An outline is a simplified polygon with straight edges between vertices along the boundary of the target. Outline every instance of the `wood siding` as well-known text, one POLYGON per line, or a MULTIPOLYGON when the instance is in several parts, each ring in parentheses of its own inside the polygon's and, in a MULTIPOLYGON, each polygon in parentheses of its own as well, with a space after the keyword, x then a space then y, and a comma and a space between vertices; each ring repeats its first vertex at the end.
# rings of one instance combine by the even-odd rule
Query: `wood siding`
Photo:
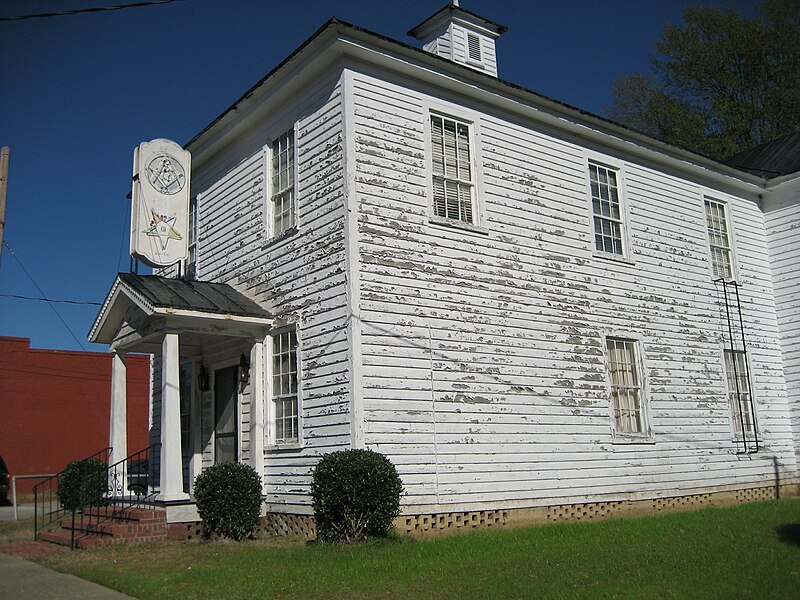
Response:
MULTIPOLYGON (((351 433, 349 408, 348 349, 348 319, 344 249, 344 221, 342 149, 342 95, 340 78, 336 73, 305 92, 304 99, 279 113, 272 113, 224 152, 202 172, 195 174, 194 192, 198 194, 198 280, 229 283, 274 312, 277 328, 296 324, 300 347, 301 385, 301 444, 282 448, 266 444, 264 481, 269 509, 285 512, 309 512, 309 471, 320 453, 349 445, 351 433), (269 238, 267 220, 269 143, 295 125, 297 228, 276 238, 269 238)), ((249 447, 250 396, 245 389, 240 401, 241 455, 245 463, 249 447)), ((204 466, 212 461, 208 419, 214 417, 208 392, 203 399, 204 466)), ((243 351, 236 339, 229 339, 220 347, 209 348, 219 360, 235 358, 243 351)), ((267 429, 272 414, 267 380, 267 429)))
POLYGON ((783 355, 783 363, 792 416, 792 423, 797 459, 800 463, 800 276, 797 269, 800 264, 800 192, 795 187, 794 191, 775 195, 778 197, 765 204, 765 211, 774 289, 783 355))
POLYGON ((406 85, 390 83, 388 76, 354 74, 353 109, 360 260, 360 298, 366 445, 388 455, 397 464, 405 483, 407 511, 529 506, 593 499, 649 498, 774 482, 776 466, 782 476, 796 472, 763 218, 757 203, 596 148, 591 151, 529 123, 406 85), (728 203, 754 382, 762 449, 757 455, 738 457, 725 390, 723 308, 710 268, 703 199, 707 194, 728 203), (476 155, 479 228, 472 230, 431 223, 426 129, 431 109, 472 123, 476 155), (613 437, 603 336, 626 335, 640 342, 651 436, 636 443, 613 437), (595 257, 586 165, 589 157, 621 168, 630 252, 624 261, 595 257))

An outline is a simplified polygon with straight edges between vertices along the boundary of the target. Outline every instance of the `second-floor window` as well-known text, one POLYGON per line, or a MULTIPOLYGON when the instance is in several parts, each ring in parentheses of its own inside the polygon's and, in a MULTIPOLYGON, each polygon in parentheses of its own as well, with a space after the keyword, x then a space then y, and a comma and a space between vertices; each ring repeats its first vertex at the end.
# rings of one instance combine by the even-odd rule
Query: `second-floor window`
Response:
POLYGON ((290 130, 275 140, 272 146, 272 183, 270 201, 272 228, 272 235, 277 236, 295 226, 295 192, 294 169, 295 160, 294 143, 294 131, 290 130))
POLYGON ((463 122, 437 115, 431 115, 433 200, 435 216, 455 221, 474 223, 473 208, 474 182, 470 141, 470 126, 463 122))
POLYGON ((622 256, 625 254, 624 241, 624 221, 620 196, 620 189, 617 170, 599 163, 589 161, 589 175, 592 205, 595 246, 596 251, 604 253, 622 256))
POLYGON ((729 236, 725 204, 709 198, 705 198, 705 211, 712 266, 714 277, 728 280, 732 279, 732 267, 730 237, 729 236))
POLYGON ((189 208, 188 239, 187 238, 188 248, 188 257, 186 265, 186 279, 191 280, 196 279, 197 273, 197 240, 198 234, 197 206, 198 198, 195 196, 190 199, 189 208))

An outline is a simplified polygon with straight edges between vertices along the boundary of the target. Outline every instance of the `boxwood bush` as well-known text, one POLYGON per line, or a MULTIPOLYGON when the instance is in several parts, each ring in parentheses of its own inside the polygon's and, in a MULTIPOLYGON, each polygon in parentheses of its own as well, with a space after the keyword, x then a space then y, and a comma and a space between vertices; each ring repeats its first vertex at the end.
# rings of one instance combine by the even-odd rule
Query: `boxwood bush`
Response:
POLYGON ((75 461, 70 462, 59 476, 58 481, 57 498, 66 511, 75 511, 90 507, 103 505, 104 501, 104 496, 107 490, 107 465, 102 461, 96 458, 75 461))
POLYGON ((404 487, 393 464, 384 456, 371 450, 351 449, 324 455, 313 472, 311 490, 318 539, 330 542, 355 542, 371 537, 385 537, 392 527, 392 520, 399 514, 400 498, 404 487))
POLYGON ((259 526, 262 493, 261 478, 251 466, 235 462, 227 462, 214 465, 206 469, 196 477, 194 485, 194 494, 199 515, 203 523, 205 537, 223 537, 240 541, 254 536, 259 526))

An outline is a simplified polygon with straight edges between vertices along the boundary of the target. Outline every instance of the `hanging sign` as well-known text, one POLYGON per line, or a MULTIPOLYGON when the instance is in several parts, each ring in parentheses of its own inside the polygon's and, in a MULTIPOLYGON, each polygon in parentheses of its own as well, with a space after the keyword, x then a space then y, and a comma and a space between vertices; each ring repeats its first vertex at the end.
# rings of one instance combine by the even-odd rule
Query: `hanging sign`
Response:
POLYGON ((152 267, 166 267, 188 258, 188 222, 191 155, 175 142, 164 138, 141 143, 135 150, 133 179, 130 252, 132 256, 152 267))

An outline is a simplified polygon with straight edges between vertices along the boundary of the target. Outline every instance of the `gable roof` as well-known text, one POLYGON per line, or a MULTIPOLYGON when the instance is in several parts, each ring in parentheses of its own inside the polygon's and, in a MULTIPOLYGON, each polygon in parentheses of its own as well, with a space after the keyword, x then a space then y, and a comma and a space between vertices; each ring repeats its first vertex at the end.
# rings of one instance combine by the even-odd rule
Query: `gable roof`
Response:
POLYGON ((270 313, 253 301, 227 284, 166 278, 154 275, 141 275, 130 273, 119 273, 119 280, 136 292, 154 308, 165 308, 200 312, 219 313, 248 317, 271 317, 270 313))
POLYGON ((792 174, 800 171, 800 131, 759 145, 739 153, 723 161, 733 167, 753 173, 768 179, 792 174))
POLYGON ((124 321, 129 308, 135 307, 149 318, 162 317, 167 319, 188 318, 197 321, 225 321, 229 326, 235 324, 257 328, 271 323, 273 317, 268 311, 227 284, 166 278, 154 275, 141 275, 130 273, 120 273, 111 288, 88 335, 89 341, 101 343, 112 343, 124 321))
MULTIPOLYGON (((610 146, 644 153, 648 159, 667 160, 675 167, 701 175, 721 178, 751 192, 762 192, 768 184, 763 176, 710 158, 691 150, 661 141, 604 117, 551 98, 521 86, 475 70, 422 49, 332 17, 276 67, 252 86, 248 91, 183 146, 193 152, 194 164, 199 166, 204 153, 222 140, 226 128, 246 130, 247 114, 257 107, 264 90, 287 88, 286 82, 295 77, 310 77, 313 70, 306 67, 315 62, 316 53, 336 44, 335 56, 347 55, 369 62, 375 60, 375 50, 405 59, 404 63, 390 60, 393 68, 402 68, 405 75, 411 70, 428 82, 438 77, 469 95, 484 93, 502 100, 499 105, 509 107, 511 102, 537 111, 538 119, 550 126, 561 129, 568 135, 579 135, 610 146)), ((385 66, 388 62, 377 60, 376 64, 385 66)))

